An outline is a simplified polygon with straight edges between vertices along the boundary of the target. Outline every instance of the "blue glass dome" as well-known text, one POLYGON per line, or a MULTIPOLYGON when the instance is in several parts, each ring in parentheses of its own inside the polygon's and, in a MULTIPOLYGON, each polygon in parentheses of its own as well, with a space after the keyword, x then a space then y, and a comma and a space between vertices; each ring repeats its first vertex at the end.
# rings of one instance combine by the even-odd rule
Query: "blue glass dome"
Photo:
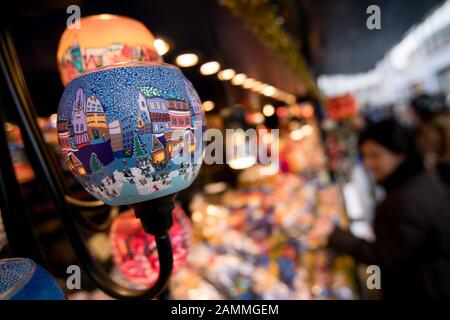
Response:
POLYGON ((205 128, 205 121, 200 99, 192 85, 177 67, 161 63, 147 64, 125 63, 84 74, 72 80, 66 87, 59 104, 57 126, 59 142, 64 159, 69 169, 88 192, 98 199, 110 205, 127 205, 154 199, 174 193, 186 188, 193 182, 200 168, 203 155, 203 135, 205 128))
POLYGON ((0 300, 61 300, 65 299, 64 293, 55 280, 47 271, 29 259, 24 258, 0 259, 0 300))

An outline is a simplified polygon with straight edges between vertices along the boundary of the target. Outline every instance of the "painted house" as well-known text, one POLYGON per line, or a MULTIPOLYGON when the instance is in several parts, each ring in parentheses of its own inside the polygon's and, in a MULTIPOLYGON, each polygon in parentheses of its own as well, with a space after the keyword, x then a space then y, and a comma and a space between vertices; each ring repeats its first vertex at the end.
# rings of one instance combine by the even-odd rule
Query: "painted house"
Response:
POLYGON ((197 93, 189 80, 186 79, 185 82, 185 86, 189 99, 189 101, 192 107, 193 111, 194 114, 198 114, 201 113, 201 101, 197 93))
POLYGON ((103 56, 106 50, 105 48, 85 48, 84 50, 84 54, 86 65, 86 69, 89 70, 93 67, 98 67, 103 65, 103 56))
POLYGON ((157 165, 166 162, 166 154, 165 147, 156 134, 153 137, 151 151, 151 155, 153 163, 157 165))
POLYGON ((87 130, 92 144, 99 143, 103 142, 109 139, 109 132, 107 123, 106 119, 106 115, 101 104, 99 100, 93 96, 87 99, 86 106, 86 116, 87 130))
POLYGON ((79 88, 76 93, 76 97, 73 108, 72 113, 72 123, 74 130, 74 135, 76 147, 80 149, 90 144, 89 136, 87 130, 86 118, 85 111, 85 103, 84 94, 82 88, 79 88))
POLYGON ((170 133, 172 134, 167 135, 166 138, 167 144, 166 142, 167 153, 169 158, 173 157, 173 154, 174 150, 178 150, 179 147, 183 148, 183 146, 184 130, 175 130, 170 133))
POLYGON ((125 155, 132 152, 134 133, 135 135, 137 120, 134 114, 130 113, 126 113, 125 115, 124 113, 120 119, 120 122, 122 126, 122 139, 125 155))
POLYGON ((64 64, 65 64, 65 67, 63 69, 67 74, 68 79, 70 79, 74 78, 77 74, 78 73, 77 71, 70 60, 66 60, 64 64))
POLYGON ((68 120, 68 124, 69 140, 72 151, 77 151, 78 149, 76 145, 75 135, 74 130, 73 124, 69 121, 68 120))
POLYGON ((71 62, 74 68, 80 73, 84 72, 84 68, 81 50, 76 39, 74 42, 71 48, 70 47, 70 52, 71 62))
POLYGON ((174 130, 177 129, 187 129, 191 127, 191 115, 189 109, 189 105, 184 101, 180 99, 175 99, 171 98, 166 101, 167 109, 169 110, 169 114, 170 128, 174 130))
POLYGON ((115 43, 110 45, 109 45, 106 49, 103 55, 103 59, 104 65, 108 65, 123 61, 126 61, 122 58, 122 54, 123 44, 121 43, 115 43))
MULTIPOLYGON (((167 108, 166 101, 163 97, 163 93, 156 88, 148 86, 142 87, 140 89, 141 94, 145 97, 145 100, 150 118, 151 124, 152 133, 157 134, 163 133, 170 130, 169 121, 169 112, 167 108)), ((139 103, 142 105, 142 102, 139 103)))
POLYGON ((113 120, 108 124, 110 140, 111 148, 114 153, 118 153, 123 151, 124 147, 123 143, 122 132, 120 122, 119 120, 113 120))
POLYGON ((87 174, 87 172, 82 163, 76 156, 74 153, 70 153, 69 156, 69 160, 72 166, 72 169, 69 165, 69 169, 71 169, 77 174, 78 174, 81 176, 86 176, 87 174))
POLYGON ((59 119, 57 123, 57 130, 58 140, 63 153, 71 151, 70 136, 69 137, 68 120, 66 119, 59 119))
POLYGON ((145 96, 140 92, 139 91, 138 96, 139 115, 138 122, 139 134, 142 135, 147 134, 152 132, 151 127, 151 122, 150 118, 149 109, 148 109, 145 96))
POLYGON ((193 154, 195 151, 196 142, 195 137, 192 131, 188 131, 188 149, 190 154, 193 154))

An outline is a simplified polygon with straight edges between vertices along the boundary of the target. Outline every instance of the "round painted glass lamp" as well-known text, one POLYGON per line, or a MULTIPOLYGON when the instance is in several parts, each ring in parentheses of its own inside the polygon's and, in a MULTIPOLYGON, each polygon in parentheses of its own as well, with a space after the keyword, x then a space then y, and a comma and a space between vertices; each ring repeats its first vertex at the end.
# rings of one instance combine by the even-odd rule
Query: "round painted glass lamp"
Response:
POLYGON ((63 85, 67 85, 68 82, 80 74, 102 67, 112 65, 121 62, 139 61, 144 62, 158 62, 162 61, 154 46, 154 38, 151 32, 139 21, 126 17, 107 14, 101 14, 81 18, 78 25, 74 24, 67 28, 61 36, 57 52, 57 61, 60 74, 63 85))
MULTIPOLYGON (((111 244, 114 260, 116 265, 126 280, 128 280, 131 284, 139 286, 150 286, 154 284, 159 273, 159 262, 155 240, 154 236, 147 234, 143 229, 139 221, 135 218, 133 210, 129 210, 116 218, 112 224, 109 238, 111 244)), ((173 225, 169 232, 173 253, 174 262, 173 267, 173 273, 177 272, 185 263, 192 234, 190 222, 180 205, 176 205, 173 211, 173 225)))
POLYGON ((0 300, 64 300, 65 296, 63 291, 52 276, 47 271, 30 259, 22 258, 12 258, 0 260, 0 300))
POLYGON ((98 199, 112 206, 128 205, 134 209, 136 217, 140 219, 144 230, 155 237, 159 258, 163 255, 172 262, 172 258, 164 250, 171 250, 168 231, 172 225, 172 212, 176 195, 180 191, 189 187, 198 174, 203 158, 203 135, 205 128, 205 121, 200 100, 194 88, 177 67, 162 63, 124 63, 98 69, 82 74, 68 83, 61 98, 58 110, 57 126, 58 138, 63 157, 69 169, 88 192, 98 199))

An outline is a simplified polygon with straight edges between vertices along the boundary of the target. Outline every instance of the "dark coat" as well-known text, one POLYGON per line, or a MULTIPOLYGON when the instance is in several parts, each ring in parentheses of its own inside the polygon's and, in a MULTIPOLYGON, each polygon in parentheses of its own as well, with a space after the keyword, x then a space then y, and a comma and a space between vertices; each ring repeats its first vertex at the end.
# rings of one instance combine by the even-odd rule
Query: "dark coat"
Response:
POLYGON ((435 174, 427 171, 412 169, 403 164, 383 185, 386 191, 386 198, 377 206, 373 229, 377 240, 373 244, 357 238, 349 233, 336 228, 329 239, 329 245, 353 256, 357 261, 371 265, 378 265, 381 270, 381 288, 385 299, 429 298, 450 298, 450 200, 445 186, 435 174))

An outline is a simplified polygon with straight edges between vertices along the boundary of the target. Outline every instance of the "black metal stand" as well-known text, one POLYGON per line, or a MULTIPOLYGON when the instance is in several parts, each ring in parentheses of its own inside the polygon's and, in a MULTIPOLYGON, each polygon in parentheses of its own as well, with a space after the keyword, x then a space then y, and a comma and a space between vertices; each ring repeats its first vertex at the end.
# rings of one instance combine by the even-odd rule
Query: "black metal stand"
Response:
POLYGON ((0 111, 0 191, 0 208, 4 226, 8 241, 7 247, 12 255, 26 257, 32 259, 41 265, 45 265, 44 256, 38 243, 37 238, 32 227, 31 220, 22 195, 19 184, 16 179, 13 165, 11 161, 3 118, 3 116, 0 111))
POLYGON ((142 291, 121 286, 113 281, 91 256, 80 234, 75 221, 76 214, 71 206, 66 200, 66 192, 63 178, 54 169, 55 164, 43 138, 34 115, 34 108, 31 101, 10 34, 3 26, 0 30, 0 67, 9 90, 17 113, 22 133, 29 142, 34 158, 32 162, 33 170, 43 181, 50 194, 58 212, 71 244, 84 270, 95 284, 109 295, 119 299, 150 299, 156 297, 165 289, 172 270, 173 261, 171 244, 167 232, 171 225, 172 206, 168 203, 173 202, 173 198, 164 198, 154 202, 136 205, 137 214, 143 223, 147 231, 154 234, 158 252, 160 265, 160 272, 157 280, 153 287, 142 291))

